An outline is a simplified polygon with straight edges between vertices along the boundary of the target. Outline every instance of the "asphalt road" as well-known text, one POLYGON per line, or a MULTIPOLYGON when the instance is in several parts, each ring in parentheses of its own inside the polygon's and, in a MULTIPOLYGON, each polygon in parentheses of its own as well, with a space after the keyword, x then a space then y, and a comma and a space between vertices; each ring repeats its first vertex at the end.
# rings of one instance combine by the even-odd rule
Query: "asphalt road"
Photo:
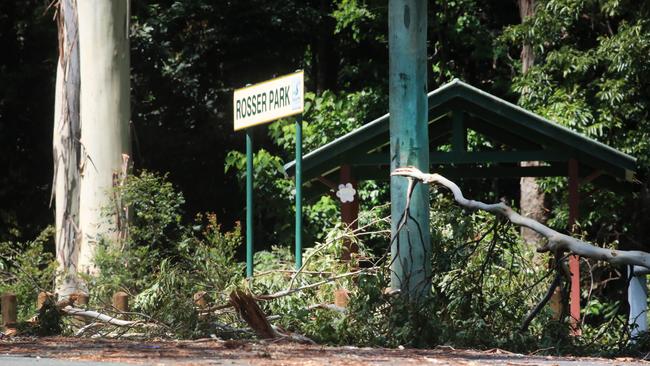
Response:
POLYGON ((123 366, 127 365, 132 366, 132 364, 107 362, 85 361, 77 361, 47 358, 18 356, 4 356, 0 355, 0 366, 29 366, 33 365, 44 366, 123 366))

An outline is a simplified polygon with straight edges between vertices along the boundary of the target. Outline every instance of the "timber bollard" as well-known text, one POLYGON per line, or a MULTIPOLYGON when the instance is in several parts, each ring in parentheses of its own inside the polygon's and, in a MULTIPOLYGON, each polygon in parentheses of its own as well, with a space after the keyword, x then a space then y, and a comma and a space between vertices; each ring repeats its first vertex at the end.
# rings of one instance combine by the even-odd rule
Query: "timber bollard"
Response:
POLYGON ((122 312, 128 312, 129 310, 128 299, 128 294, 122 291, 118 291, 120 292, 116 292, 113 296, 113 306, 117 311, 122 312))
POLYGON ((210 300, 208 295, 206 291, 199 291, 193 295, 193 301, 196 306, 200 309, 204 309, 208 307, 209 301, 210 300))
POLYGON ((85 308, 88 304, 89 300, 89 295, 85 293, 81 292, 76 292, 78 293, 75 293, 76 300, 76 304, 80 307, 81 307, 85 308))
MULTIPOLYGON (((73 294, 75 301, 75 306, 81 308, 86 309, 89 301, 89 295, 83 292, 77 292, 73 294)), ((82 316, 75 316, 75 319, 85 323, 89 323, 90 321, 89 319, 82 316)))
POLYGON ((334 291, 335 299, 335 305, 344 308, 346 308, 348 304, 350 299, 349 292, 347 289, 341 288, 334 291))
POLYGON ((40 311, 48 300, 50 301, 54 301, 54 294, 50 292, 49 292, 41 291, 43 292, 39 292, 37 299, 37 310, 39 310, 40 311))
POLYGON ((16 312, 17 302, 16 295, 12 293, 3 293, 1 302, 2 308, 2 324, 6 328, 14 328, 17 323, 17 310, 16 312))

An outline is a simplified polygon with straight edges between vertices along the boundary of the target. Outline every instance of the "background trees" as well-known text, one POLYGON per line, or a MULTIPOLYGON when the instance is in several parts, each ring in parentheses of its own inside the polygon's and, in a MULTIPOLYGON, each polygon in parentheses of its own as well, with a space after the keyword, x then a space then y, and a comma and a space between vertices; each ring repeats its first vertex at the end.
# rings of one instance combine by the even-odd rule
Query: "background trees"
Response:
MULTIPOLYGON (((305 126, 306 152, 386 112, 387 74, 387 2, 382 0, 317 0, 299 1, 243 0, 239 1, 171 0, 145 3, 133 2, 130 32, 131 80, 132 159, 136 168, 170 173, 168 178, 184 192, 186 212, 215 211, 225 228, 231 229, 243 215, 243 195, 239 195, 237 150, 243 150, 243 135, 231 132, 231 89, 301 68, 306 69, 309 104, 305 126)), ((648 80, 650 37, 648 1, 583 0, 538 0, 535 19, 521 23, 516 1, 439 0, 429 2, 429 89, 456 77, 526 107, 639 158, 641 167, 638 186, 627 192, 583 191, 581 226, 589 239, 630 249, 650 249, 647 244, 650 197, 646 176, 650 157, 649 87, 648 80), (523 44, 530 44, 536 55, 535 64, 523 75, 519 56, 523 44)), ((0 4, 0 45, 4 51, 0 67, 0 241, 27 241, 55 220, 49 204, 52 172, 51 138, 57 49, 56 29, 47 0, 27 0, 18 5, 8 2, 0 4)), ((255 130, 255 139, 265 151, 258 153, 258 215, 266 219, 256 236, 263 245, 290 243, 291 182, 284 179, 280 164, 292 158, 292 125, 286 121, 255 130)), ((518 181, 485 181, 464 183, 468 196, 494 201, 501 197, 518 200, 518 181)), ((314 239, 337 219, 337 204, 325 196, 306 209, 314 239)), ((541 181, 552 202, 551 227, 564 228, 567 217, 562 179, 541 181)), ((385 200, 385 189, 370 182, 360 192, 369 205, 385 200)))
MULTIPOLYGON (((387 0, 238 0, 164 0, 152 2, 132 2, 130 33, 130 98, 131 124, 134 169, 167 172, 171 185, 158 176, 144 173, 122 188, 122 193, 142 216, 135 218, 131 238, 132 262, 124 262, 123 253, 103 252, 98 264, 118 274, 93 284, 100 294, 124 287, 141 294, 140 309, 156 309, 164 291, 173 291, 179 283, 222 290, 239 278, 241 267, 233 265, 226 281, 213 269, 233 261, 240 241, 237 221, 244 216, 241 190, 243 135, 232 133, 231 97, 232 89, 301 68, 306 71, 305 151, 309 151, 387 112, 387 0), (191 218, 195 212, 216 211, 216 215, 191 218), (188 269, 205 264, 191 281, 188 269), (136 263, 146 263, 134 271, 127 270, 136 263)), ((650 68, 650 1, 602 0, 536 0, 535 17, 521 23, 517 0, 437 0, 428 2, 428 83, 430 90, 457 77, 637 157, 640 163, 639 183, 624 192, 598 191, 587 185, 582 192, 580 228, 586 239, 608 247, 648 250, 650 193, 647 178, 650 155, 650 86, 646 77, 650 68), (524 75, 520 55, 524 43, 535 51, 535 62, 524 75)), ((306 300, 268 305, 271 310, 288 315, 285 325, 306 324, 307 331, 332 339, 369 344, 403 344, 423 329, 441 329, 441 334, 428 334, 426 340, 454 339, 467 344, 486 339, 485 347, 519 343, 523 347, 552 345, 567 332, 537 322, 525 336, 511 332, 539 296, 545 273, 530 263, 528 249, 520 247, 513 228, 475 213, 468 219, 439 194, 435 196, 432 229, 435 298, 426 317, 406 319, 404 309, 381 293, 382 278, 363 278, 348 323, 310 322, 306 300), (524 302, 516 301, 518 292, 534 294, 524 302), (397 328, 390 340, 375 336, 397 328)), ((38 286, 46 287, 54 271, 25 265, 35 256, 48 260, 54 251, 52 236, 53 210, 48 206, 52 185, 52 121, 57 61, 57 33, 49 0, 27 0, 18 5, 10 2, 0 3, 0 134, 0 253, 0 275, 16 264, 38 275, 38 286)), ((255 130, 260 149, 256 157, 256 216, 265 223, 256 227, 260 247, 280 246, 269 253, 260 253, 261 268, 276 272, 291 259, 281 245, 292 243, 292 182, 283 175, 282 164, 293 157, 293 123, 280 121, 255 130)), ((598 325, 625 327, 624 270, 591 263, 593 272, 586 322, 594 325, 585 336, 611 337, 611 333, 596 331, 598 325)), ((338 219, 338 202, 324 195, 306 206, 307 242, 326 241, 338 219)), ((519 200, 519 181, 462 181, 466 196, 494 203, 501 198, 514 203, 519 200)), ((567 212, 563 179, 547 179, 539 181, 551 201, 550 227, 566 228, 567 212)), ((359 191, 366 209, 388 201, 386 186, 365 181, 359 191)), ((367 252, 383 253, 387 239, 375 234, 363 243, 367 252)), ((317 263, 335 266, 338 248, 329 246, 317 263)), ((269 290, 285 284, 279 276, 257 284, 269 290)), ((185 324, 181 313, 169 323, 185 324)), ((372 218, 386 214, 379 207, 372 218)))

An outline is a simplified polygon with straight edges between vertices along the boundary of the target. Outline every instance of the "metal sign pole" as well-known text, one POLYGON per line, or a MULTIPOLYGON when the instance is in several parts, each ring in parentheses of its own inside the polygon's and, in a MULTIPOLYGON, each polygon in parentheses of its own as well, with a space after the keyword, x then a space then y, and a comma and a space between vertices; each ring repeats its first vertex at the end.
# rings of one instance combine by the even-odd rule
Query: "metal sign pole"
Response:
POLYGON ((302 114, 298 114, 296 121, 296 126, 295 169, 295 247, 295 263, 296 271, 302 267, 302 114))
POLYGON ((253 241, 254 237, 253 234, 253 144, 252 127, 246 129, 246 273, 248 278, 253 278, 253 256, 254 250, 253 241))

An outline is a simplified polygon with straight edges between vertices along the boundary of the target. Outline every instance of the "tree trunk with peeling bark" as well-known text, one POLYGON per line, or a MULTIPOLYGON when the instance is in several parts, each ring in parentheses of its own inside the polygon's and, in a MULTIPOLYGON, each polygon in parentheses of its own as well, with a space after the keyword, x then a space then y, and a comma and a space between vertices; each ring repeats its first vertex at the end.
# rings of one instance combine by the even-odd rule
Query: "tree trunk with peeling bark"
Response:
MULTIPOLYGON (((533 218, 538 221, 545 222, 547 218, 545 207, 545 193, 541 190, 536 178, 532 177, 522 177, 520 180, 520 207, 522 215, 533 218)), ((534 63, 535 57, 533 49, 530 44, 523 44, 521 53, 522 73, 525 74, 534 63)), ((521 21, 523 22, 527 19, 534 16, 535 0, 519 0, 518 2, 521 21)), ((525 242, 533 245, 538 243, 543 239, 540 235, 530 229, 522 228, 521 233, 525 242)), ((540 166, 539 162, 522 162, 521 166, 540 166)))
POLYGON ((78 279, 77 274, 79 247, 79 188, 80 179, 79 172, 80 142, 79 94, 80 80, 78 30, 76 0, 60 0, 57 16, 59 43, 59 55, 57 66, 53 139, 53 155, 54 171, 52 195, 55 201, 55 223, 56 227, 55 244, 58 269, 61 274, 56 282, 56 291, 62 299, 77 291, 82 290, 82 285, 78 279))
POLYGON ((79 257, 79 271, 90 274, 96 273, 93 261, 98 241, 102 238, 114 241, 121 230, 121 220, 125 217, 124 212, 105 212, 111 206, 112 188, 123 179, 130 152, 129 127, 130 111, 129 49, 128 28, 129 21, 128 0, 79 1, 78 7, 81 84, 80 102, 81 106, 81 143, 82 147, 81 164, 80 219, 81 243, 79 257))

